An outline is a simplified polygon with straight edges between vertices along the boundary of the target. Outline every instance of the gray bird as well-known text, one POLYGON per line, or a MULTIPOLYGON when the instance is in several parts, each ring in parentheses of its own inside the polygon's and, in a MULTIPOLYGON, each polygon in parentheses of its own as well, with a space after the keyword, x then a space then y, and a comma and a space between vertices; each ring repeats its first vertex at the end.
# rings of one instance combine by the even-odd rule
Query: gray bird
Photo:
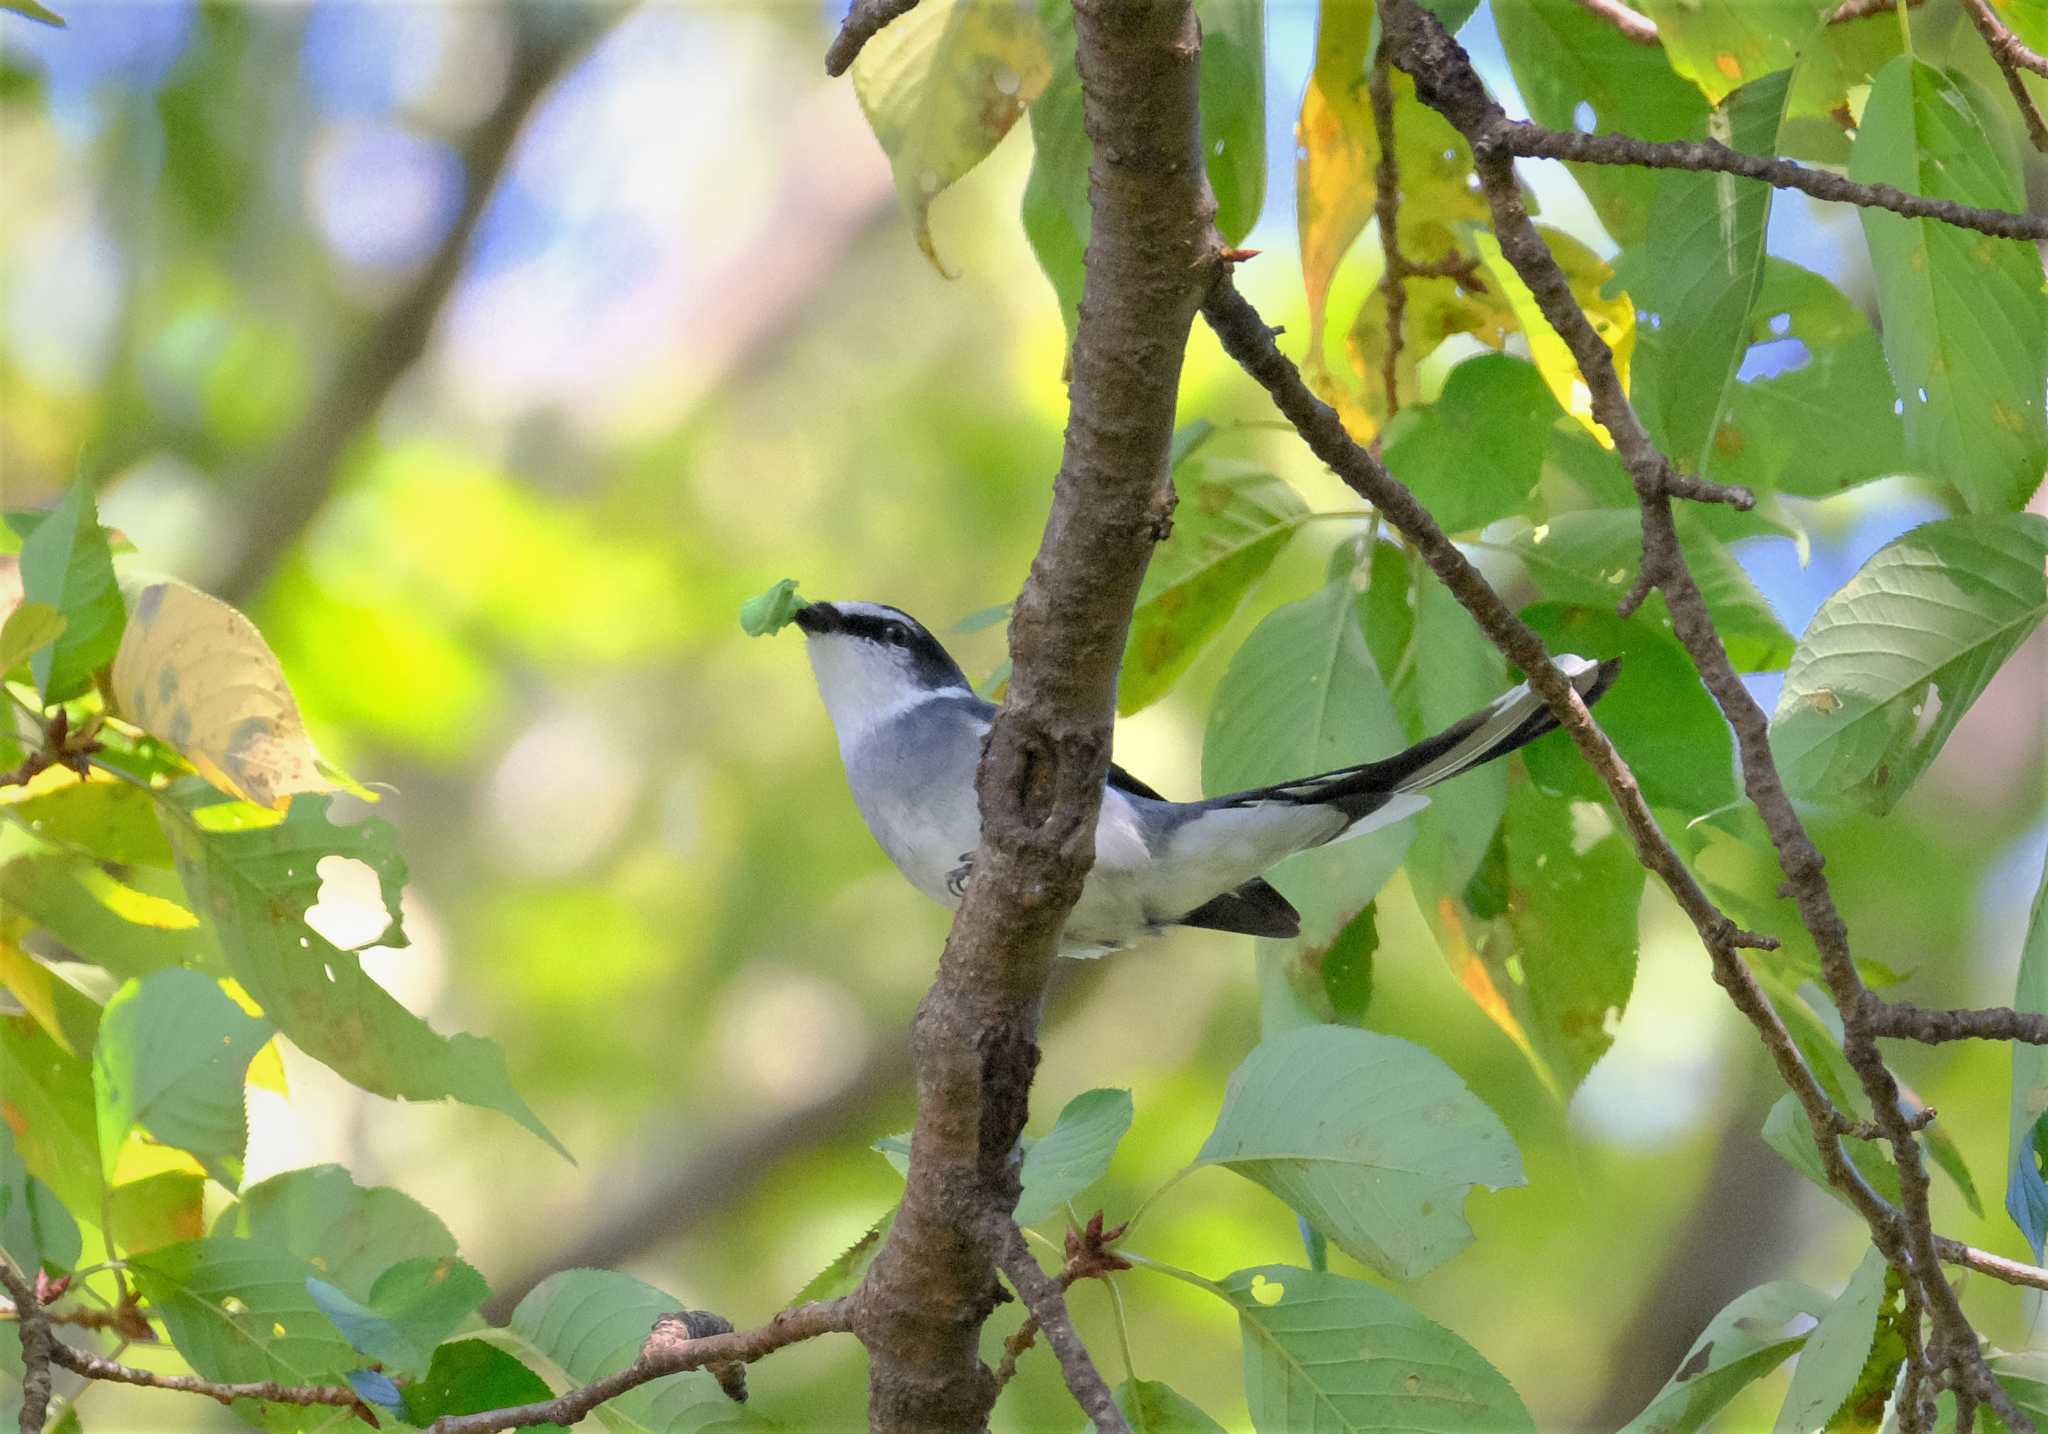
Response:
MULTIPOLYGON (((1281 939, 1299 934, 1299 914, 1260 874, 1298 852, 1375 831, 1413 815, 1429 803, 1421 790, 1525 745, 1557 724, 1525 683, 1440 733, 1383 760, 1200 801, 1171 802, 1115 764, 1110 767, 1097 827, 1095 862, 1061 936, 1060 952, 1069 956, 1101 956, 1176 924, 1281 939)), ((959 666, 927 629, 898 608, 866 602, 811 602, 796 612, 815 677, 834 727, 854 800, 879 845, 914 886, 950 909, 961 902, 981 836, 975 772, 997 708, 976 695, 959 666)), ((1618 674, 1619 659, 1600 662, 1562 653, 1555 662, 1588 704, 1600 698, 1618 674)))

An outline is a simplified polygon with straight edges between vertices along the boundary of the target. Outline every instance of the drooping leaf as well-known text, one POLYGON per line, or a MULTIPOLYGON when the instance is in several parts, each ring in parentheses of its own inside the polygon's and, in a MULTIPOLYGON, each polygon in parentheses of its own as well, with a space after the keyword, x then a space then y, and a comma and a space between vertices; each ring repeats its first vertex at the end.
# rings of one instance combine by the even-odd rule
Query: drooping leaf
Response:
POLYGON ((0 675, 7 674, 37 651, 54 643, 64 632, 68 620, 53 606, 44 602, 21 602, 15 606, 0 625, 0 675))
POLYGON ((153 793, 115 778, 102 780, 73 781, 8 803, 13 815, 45 843, 73 848, 102 862, 169 868, 173 858, 157 818, 153 793))
POLYGON ((1199 105, 1205 166, 1217 204, 1216 226, 1228 244, 1240 243, 1256 223, 1264 204, 1266 180, 1264 0, 1195 0, 1202 38, 1199 105))
POLYGON ((179 752, 219 791, 282 812, 294 793, 362 789, 321 759, 306 732, 280 665, 256 626, 230 606, 197 589, 171 580, 138 585, 131 593, 132 615, 113 662, 111 689, 117 712, 179 752))
POLYGON ((920 249, 943 274, 929 229, 929 210, 934 198, 986 157, 1043 90, 1052 74, 1046 36, 1034 10, 1007 0, 928 0, 886 27, 866 43, 852 67, 853 86, 869 122, 890 161, 899 198, 920 249))
POLYGON ((402 1192, 386 1187, 358 1188, 346 1170, 334 1164, 291 1170, 252 1185, 216 1224, 215 1235, 230 1234, 306 1259, 312 1273, 360 1300, 368 1300, 380 1274, 408 1259, 453 1257, 456 1241, 438 1217, 402 1192))
POLYGON ((1767 256, 1762 286, 1753 308, 1749 341, 1753 346, 1784 345, 1789 351, 1778 356, 1790 366, 1733 386, 1712 441, 1712 473, 1720 481, 1745 485, 1760 495, 1773 490, 1804 497, 1824 497, 1867 481, 1906 471, 1905 439, 1882 346, 1864 313, 1827 279, 1783 260, 1767 256))
POLYGON ((1475 1184, 1499 1189, 1524 1183, 1519 1153, 1498 1118, 1433 1054, 1400 1039, 1337 1026, 1309 1026, 1263 1041, 1232 1076, 1216 1126, 1196 1162, 1224 1165, 1271 1190, 1349 1254, 1392 1278, 1417 1278, 1452 1257, 1472 1239, 1462 1214, 1463 1198, 1475 1184))
POLYGON ((852 1245, 803 1287, 791 1301, 792 1305, 838 1298, 851 1293, 863 1282, 868 1269, 886 1241, 899 1207, 893 1206, 852 1245))
MULTIPOLYGON (((1340 581, 1266 616, 1236 654, 1218 688, 1204 742, 1203 787, 1211 795, 1285 781, 1392 754, 1405 744, 1392 702, 1365 643, 1349 583, 1340 581)), ((1414 831, 1412 821, 1290 858, 1267 875, 1302 914, 1302 947, 1315 950, 1327 945, 1374 896, 1398 866, 1414 831)))
POLYGON ((1868 1250, 1840 1296, 1835 1299, 1805 1342, 1795 1366, 1790 1388, 1776 1422, 1773 1434, 1800 1434, 1825 1427, 1853 1388, 1872 1349, 1880 1307, 1885 1295, 1888 1264, 1875 1247, 1868 1250))
MULTIPOLYGON (((448 1343, 435 1350, 427 1375, 400 1388, 407 1421, 424 1429, 443 1416, 483 1412, 546 1400, 554 1394, 547 1382, 507 1351, 478 1338, 448 1343)), ((542 1423, 528 1427, 542 1434, 566 1434, 561 1425, 542 1423)))
MULTIPOLYGON (((1838 1200, 1848 1198, 1832 1186, 1816 1145, 1813 1125, 1795 1096, 1788 1092, 1775 1102, 1761 1130, 1764 1142, 1809 1180, 1838 1200)), ((1897 1170, 1879 1143, 1855 1137, 1841 1137, 1841 1143, 1852 1164, 1879 1195, 1894 1202, 1899 1198, 1897 1170)))
POLYGON ((52 608, 65 622, 61 632, 31 655, 31 671, 45 704, 68 700, 88 690, 94 672, 109 662, 121 642, 125 611, 115 577, 107 537, 98 522, 90 483, 73 483, 57 507, 24 538, 19 559, 24 601, 52 608))
POLYGON ((506 1114, 561 1151, 561 1147, 512 1087, 503 1052, 492 1042, 466 1034, 444 1037, 403 1007, 363 971, 359 958, 320 937, 303 919, 320 855, 355 855, 363 838, 327 824, 325 810, 307 802, 308 814, 265 828, 209 830, 201 824, 207 809, 165 818, 183 880, 218 940, 232 974, 294 1044, 360 1087, 386 1097, 421 1100, 450 1097, 506 1114))
POLYGON ((1022 1189, 1014 1216, 1019 1225, 1033 1225, 1053 1214, 1103 1176, 1134 1115, 1131 1092, 1119 1089, 1096 1089, 1074 1097, 1061 1112, 1052 1130, 1030 1147, 1025 1156, 1020 1174, 1022 1189))
MULTIPOLYGON (((1591 394, 1566 343, 1548 323, 1530 290, 1503 256, 1492 234, 1480 231, 1474 240, 1490 282, 1498 286, 1527 337, 1532 359, 1559 406, 1583 424, 1605 447, 1612 447, 1612 439, 1592 415, 1591 394)), ((1612 270, 1590 248, 1561 230, 1539 225, 1538 229, 1570 283, 1574 295, 1597 334, 1609 350, 1623 389, 1627 391, 1637 328, 1635 308, 1626 292, 1611 291, 1612 270)))
MULTIPOLYGON (((571 1270, 550 1277, 526 1296, 513 1313, 509 1328, 560 1366, 576 1382, 585 1383, 628 1366, 636 1356, 657 1319, 684 1308, 684 1303, 631 1277, 609 1271, 571 1270)), ((641 1386, 608 1403, 608 1424, 621 1434, 676 1434, 712 1428, 759 1428, 762 1422, 728 1399, 708 1372, 692 1371, 641 1386)))
POLYGON ((105 1007, 94 1052, 93 1076, 102 1171, 111 1176, 129 1132, 140 1125, 155 1141, 191 1152, 231 1189, 238 1184, 247 1128, 242 1081, 249 1062, 274 1031, 271 1022, 247 1016, 212 978, 192 970, 170 969, 125 984, 105 1007))
POLYGON ((28 1172, 52 1188, 68 1210, 96 1211, 103 1193, 95 1132, 92 1080, 88 1061, 64 1050, 29 1017, 0 1015, 0 1122, 10 1128, 17 1154, 28 1172))
MULTIPOLYGON (((1591 608, 1612 607, 1631 589, 1640 568, 1643 542, 1640 510, 1632 508, 1566 511, 1508 541, 1510 546, 1549 598, 1591 608)), ((1676 515, 1682 549, 1732 661, 1741 671, 1770 671, 1784 668, 1796 643, 1732 553, 1686 511, 1676 515)), ((1662 626, 1669 623, 1661 591, 1648 598, 1643 611, 1662 626)))
POLYGON ((1509 1382, 1471 1346, 1388 1291, 1338 1276, 1278 1264, 1237 1271, 1222 1281, 1222 1292, 1239 1313, 1244 1346, 1245 1389, 1254 1427, 1264 1434, 1320 1434, 1326 1431, 1409 1430, 1421 1434, 1459 1434, 1477 1428, 1504 1434, 1536 1428, 1509 1382))
POLYGON ((753 637, 772 635, 791 622, 796 612, 807 603, 796 594, 797 583, 795 579, 785 578, 742 604, 739 623, 746 634, 753 637))
POLYGON ((1163 696, 1213 637, 1229 622, 1283 549, 1311 514, 1287 482, 1248 463, 1191 456, 1175 469, 1175 483, 1180 496, 1171 536, 1158 547, 1146 572, 1131 625, 1119 684, 1118 711, 1128 716, 1163 696))
POLYGON ((1693 1434, 1707 1425, 1741 1390, 1768 1374, 1800 1348, 1833 1303, 1832 1298, 1795 1281, 1775 1281, 1748 1291, 1725 1306, 1695 1341, 1689 1354, 1652 1402, 1626 1427, 1622 1434, 1693 1434))
POLYGON ((1069 343, 1076 332, 1084 275, 1083 260, 1091 229, 1088 189, 1092 147, 1083 127, 1082 91, 1076 64, 1076 39, 1071 5, 1055 0, 1040 0, 1039 14, 1046 33, 1052 68, 1048 81, 1029 111, 1034 156, 1021 201, 1021 227, 1059 302, 1069 343))
MULTIPOLYGON (((2016 1042, 2012 1047, 2012 1062, 2006 1209, 2040 1261, 2048 1241, 2048 1137, 2048 1047, 2016 1042)), ((2016 1011, 2048 1016, 2048 862, 2044 862, 2042 875, 2033 903, 2018 969, 2013 1004, 2016 1011)))
MULTIPOLYGON (((1951 485, 1971 512, 2006 512, 2024 506, 2048 465, 2048 411, 2044 411, 2044 384, 2048 384, 2048 296, 2043 293, 2043 263, 2031 242, 1998 239, 1931 220, 1909 219, 1882 209, 1859 209, 1873 262, 1885 350, 1903 409, 1907 448, 1917 468, 1951 485)), ((1864 110, 1848 173, 1858 182, 1890 184, 1911 193, 2005 210, 2025 209, 2023 189, 1955 80, 1909 56, 1900 56, 1879 72, 1864 110)))
POLYGON ((1388 467, 1416 494, 1446 533, 1465 533, 1522 510, 1539 477, 1550 429, 1560 413, 1540 374, 1529 362, 1500 353, 1471 357, 1451 370, 1436 403, 1403 410, 1387 427, 1383 457, 1388 467))
POLYGON ((252 1241, 216 1236, 159 1248, 131 1259, 129 1268, 139 1288, 162 1318, 173 1342, 198 1375, 227 1382, 275 1380, 287 1384, 335 1383, 359 1362, 351 1347, 307 1293, 304 1281, 316 1272, 304 1259, 252 1241))
POLYGON ((17 1151, 6 1121, 0 1121, 0 1251, 23 1273, 32 1277, 39 1269, 62 1275, 76 1266, 83 1245, 77 1224, 51 1187, 31 1173, 17 1151))
POLYGON ((1792 67, 1802 49, 1833 7, 1815 4, 1815 0, 1644 0, 1642 10, 1658 23, 1659 37, 1673 69, 1696 83, 1709 101, 1717 106, 1739 87, 1792 67))
POLYGON ((2043 560, 2048 554, 2048 519, 2034 514, 1988 514, 1926 523, 1886 545, 1817 611, 1792 659, 1771 728, 1772 745, 1790 791, 1807 799, 1855 802, 1881 812, 1895 804, 1930 763, 1997 670, 2048 612, 2043 560))
POLYGON ((0 865, 0 900, 45 930, 82 959, 104 967, 121 977, 140 976, 166 967, 209 963, 211 950, 197 916, 179 904, 120 882, 93 864, 55 856, 17 857, 0 865))
POLYGON ((319 1277, 308 1278, 307 1292, 357 1352, 385 1365, 417 1376, 426 1374, 439 1344, 479 1307, 490 1291, 480 1273, 452 1255, 417 1257, 403 1261, 380 1274, 365 1303, 319 1277))
MULTIPOLYGON (((1616 273, 1638 311, 1630 397, 1651 436, 1685 471, 1718 479, 1718 453, 1711 441, 1749 346, 1750 316, 1761 285, 1772 189, 1717 173, 1668 170, 1660 172, 1651 202, 1664 221, 1651 226, 1641 245, 1616 259, 1616 273)), ((1746 84, 1707 117, 1706 135, 1745 153, 1774 154, 1790 76, 1784 71, 1746 84)))

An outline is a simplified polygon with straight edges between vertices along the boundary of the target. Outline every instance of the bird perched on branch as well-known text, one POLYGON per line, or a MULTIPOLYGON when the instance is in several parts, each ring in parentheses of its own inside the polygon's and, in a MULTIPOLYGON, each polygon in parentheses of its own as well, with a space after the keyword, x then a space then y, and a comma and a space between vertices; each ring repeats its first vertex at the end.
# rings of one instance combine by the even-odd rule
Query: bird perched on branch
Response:
MULTIPOLYGON (((1522 747, 1558 724, 1525 683, 1438 734, 1385 759, 1191 803, 1170 801, 1116 765, 1110 767, 1096 832, 1096 858, 1060 939, 1062 955, 1099 956, 1176 924, 1281 939, 1299 934, 1299 914, 1260 874, 1298 852, 1365 834, 1410 817, 1429 803, 1422 790, 1522 747)), ((976 695, 961 669, 927 629, 898 608, 867 602, 810 602, 790 618, 805 634, 813 671, 832 722, 856 805, 882 848, 914 886, 949 908, 960 905, 981 839, 975 773, 997 708, 976 695)), ((1596 701, 1617 677, 1619 659, 1597 662, 1566 654, 1555 661, 1587 703, 1596 701)))

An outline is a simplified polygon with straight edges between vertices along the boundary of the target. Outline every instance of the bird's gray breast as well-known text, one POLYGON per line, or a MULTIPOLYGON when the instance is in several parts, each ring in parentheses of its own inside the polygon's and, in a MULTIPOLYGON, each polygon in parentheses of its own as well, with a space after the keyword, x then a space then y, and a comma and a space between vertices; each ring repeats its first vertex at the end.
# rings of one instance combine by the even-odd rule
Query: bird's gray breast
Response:
POLYGON ((989 722, 981 703, 962 694, 934 694, 863 733, 842 755, 856 804, 877 842, 913 885, 946 906, 958 906, 961 883, 953 876, 979 845, 980 825, 974 778, 989 722))

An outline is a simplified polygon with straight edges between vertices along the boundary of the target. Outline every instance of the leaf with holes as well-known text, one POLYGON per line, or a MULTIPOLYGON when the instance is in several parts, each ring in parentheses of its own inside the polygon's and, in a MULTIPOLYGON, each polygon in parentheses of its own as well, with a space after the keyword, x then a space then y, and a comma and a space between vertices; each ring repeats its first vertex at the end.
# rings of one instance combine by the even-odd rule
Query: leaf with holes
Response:
POLYGON ((230 1190, 238 1185, 247 1129, 243 1083, 248 1064, 275 1030, 270 1022, 249 1016, 209 977, 192 970, 170 969, 125 983, 104 1008, 94 1053, 93 1072, 101 1168, 111 1178, 130 1131, 139 1126, 156 1142, 192 1152, 230 1190))
POLYGON ((67 701, 90 688, 93 673, 111 661, 121 641, 126 612, 114 574, 108 537, 97 521, 91 485, 82 480, 72 485, 58 505, 27 534, 21 546, 20 569, 24 603, 45 605, 63 619, 64 626, 51 641, 36 648, 30 659, 31 671, 45 704, 67 701))
POLYGON ((354 781, 322 760, 310 741, 278 660, 252 622, 229 605, 181 582, 161 581, 136 586, 131 592, 132 614, 113 664, 111 691, 116 712, 173 748, 220 791, 281 812, 295 793, 349 790, 368 797, 354 781))
POLYGON ((402 1192, 386 1187, 362 1188, 337 1164, 291 1170, 260 1182, 245 1190, 239 1203, 221 1215, 214 1232, 235 1234, 306 1259, 318 1276, 358 1299, 368 1300, 378 1276, 395 1265, 414 1258, 453 1256, 457 1242, 437 1216, 402 1192))
MULTIPOLYGON (((2006 511, 2023 507, 2048 466, 2048 408, 2043 407, 2048 371, 2048 305, 2041 258, 2034 246, 1872 208, 1858 209, 1871 253, 1885 351, 1903 407, 1906 445, 1916 467, 1951 484, 1971 512, 2006 511)), ((1948 75, 1903 55, 1880 71, 1866 103, 1849 168, 1851 179, 2004 211, 2025 209, 2023 188, 1962 89, 1948 75)))
POLYGON ((1264 1434, 1321 1434, 1325 1431, 1407 1430, 1419 1434, 1460 1434, 1473 1429, 1505 1434, 1537 1428, 1509 1382, 1470 1345, 1390 1292, 1350 1279, 1288 1266, 1270 1265, 1238 1271, 1224 1279, 1219 1291, 1238 1310, 1244 1347, 1244 1382, 1253 1425, 1264 1434))
POLYGON ((1283 549, 1310 516, 1309 510, 1287 482, 1251 464, 1190 456, 1174 472, 1178 499, 1171 537, 1157 548, 1143 581, 1128 638, 1119 685, 1118 708, 1126 716, 1164 696, 1209 641, 1228 624, 1283 549))
POLYGON ((1834 1301, 1819 1291, 1793 1281, 1777 1281, 1749 1290, 1722 1309, 1694 1342, 1690 1353, 1656 1397, 1625 1429, 1622 1434, 1696 1434, 1742 1390, 1770 1373, 1802 1346, 1834 1301))
POLYGON ((1882 812, 1894 805, 1926 768, 1998 669, 2048 613, 2048 585, 2042 570, 2048 554, 2048 519, 2035 514, 1990 514, 1935 521, 1912 530, 1878 551, 1816 614, 1791 661, 1771 728, 1771 742, 1792 794, 1812 800, 1852 802, 1882 812))
POLYGON ((173 1343, 199 1376, 228 1383, 273 1380, 288 1384, 336 1383, 361 1361, 307 1292, 304 1282, 316 1272, 305 1260, 247 1240, 215 1236, 168 1246, 131 1258, 129 1268, 140 1290, 162 1318, 173 1343))
POLYGON ((863 47, 852 68, 853 90, 891 165, 900 202, 911 221, 918 246, 943 274, 930 232, 929 211, 934 198, 985 158, 1044 89, 1052 71, 1045 33, 1034 11, 1011 0, 928 0, 884 28, 863 47))
POLYGON ((1438 1057, 1406 1041, 1360 1030, 1331 1026, 1307 1026, 1262 1042, 1231 1077, 1219 1121, 1195 1161, 1225 1166, 1269 1189, 1354 1258, 1393 1278, 1415 1279, 1457 1254, 1473 1237, 1462 1216, 1463 1199, 1475 1184, 1500 1189, 1525 1183, 1518 1151, 1501 1122, 1438 1057))
POLYGON ((1064 1107, 1050 1132, 1029 1147, 1020 1172, 1022 1187, 1015 1214, 1016 1223, 1027 1226, 1048 1218, 1106 1174, 1118 1143, 1134 1118, 1132 1098, 1129 1090, 1099 1089, 1079 1094, 1064 1107))

